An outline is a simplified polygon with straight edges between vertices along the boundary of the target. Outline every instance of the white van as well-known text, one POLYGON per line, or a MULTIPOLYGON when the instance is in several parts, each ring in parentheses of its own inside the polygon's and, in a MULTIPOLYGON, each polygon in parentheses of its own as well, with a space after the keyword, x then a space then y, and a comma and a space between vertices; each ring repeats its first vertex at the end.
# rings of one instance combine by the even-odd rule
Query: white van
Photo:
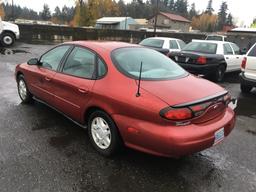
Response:
POLYGON ((244 93, 248 93, 254 88, 252 87, 256 87, 256 43, 255 43, 248 52, 244 58, 242 62, 241 69, 242 73, 240 75, 241 91, 244 93))
POLYGON ((20 35, 20 33, 18 25, 8 22, 2 21, 0 16, 0 44, 2 44, 4 46, 10 46, 14 44, 17 39, 19 39, 20 35))

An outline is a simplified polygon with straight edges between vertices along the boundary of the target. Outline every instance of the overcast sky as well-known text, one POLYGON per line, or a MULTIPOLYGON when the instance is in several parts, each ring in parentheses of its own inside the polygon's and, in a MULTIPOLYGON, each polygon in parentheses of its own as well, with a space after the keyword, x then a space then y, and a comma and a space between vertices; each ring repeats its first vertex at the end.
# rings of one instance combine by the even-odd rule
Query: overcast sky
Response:
MULTIPOLYGON (((238 21, 239 26, 241 22, 243 22, 247 25, 249 25, 252 21, 255 16, 256 18, 256 13, 254 3, 255 5, 255 0, 246 0, 240 1, 236 0, 225 0, 228 3, 229 9, 235 18, 236 17, 239 22, 238 21)), ((64 5, 70 6, 74 5, 74 0, 14 0, 14 3, 22 6, 26 6, 33 9, 39 12, 42 8, 44 3, 47 3, 50 7, 52 11, 53 11, 56 6, 60 6, 61 7, 64 5)), ((205 9, 207 5, 208 1, 209 0, 188 0, 190 4, 194 2, 196 3, 196 9, 201 11, 205 9)), ((219 10, 221 2, 224 1, 224 0, 213 0, 213 8, 217 11, 219 10)), ((11 2, 11 0, 3 0, 6 2, 11 2)), ((132 0, 125 0, 126 2, 130 2, 132 0)))

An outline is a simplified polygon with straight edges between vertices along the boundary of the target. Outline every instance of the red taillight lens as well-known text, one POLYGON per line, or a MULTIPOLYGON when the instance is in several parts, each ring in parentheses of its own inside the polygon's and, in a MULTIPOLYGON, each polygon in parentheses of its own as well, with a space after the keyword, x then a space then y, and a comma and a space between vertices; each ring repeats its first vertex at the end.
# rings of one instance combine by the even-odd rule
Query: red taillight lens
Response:
POLYGON ((198 105, 191 106, 190 109, 195 113, 193 114, 197 117, 203 114, 207 108, 211 105, 211 102, 205 102, 207 103, 203 103, 198 105))
POLYGON ((200 64, 206 64, 207 62, 207 61, 206 57, 201 56, 197 59, 197 63, 200 64))
POLYGON ((246 68, 247 58, 248 57, 244 57, 242 61, 241 68, 244 69, 246 68))
POLYGON ((162 112, 162 116, 167 119, 176 121, 180 121, 187 120, 192 118, 192 113, 190 109, 188 108, 170 108, 167 110, 164 111, 166 112, 162 112))

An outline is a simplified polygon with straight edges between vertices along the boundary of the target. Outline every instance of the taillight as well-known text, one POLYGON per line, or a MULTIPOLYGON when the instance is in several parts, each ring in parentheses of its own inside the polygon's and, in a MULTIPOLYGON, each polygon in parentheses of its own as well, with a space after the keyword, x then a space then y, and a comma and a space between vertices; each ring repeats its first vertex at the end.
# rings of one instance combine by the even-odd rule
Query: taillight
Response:
POLYGON ((207 61, 206 57, 201 56, 197 59, 197 63, 200 64, 206 64, 207 62, 207 61))
POLYGON ((244 57, 242 61, 241 68, 244 69, 246 68, 247 58, 248 57, 244 57))
POLYGON ((231 101, 231 95, 230 94, 226 94, 224 97, 224 101, 227 106, 231 101))
POLYGON ((193 117, 192 112, 189 108, 168 108, 166 109, 165 109, 160 112, 161 116, 169 120, 178 121, 182 121, 190 119, 193 117))
POLYGON ((199 105, 190 106, 190 108, 193 112, 195 117, 198 117, 203 114, 208 107, 213 103, 211 102, 205 102, 207 103, 197 104, 199 105))

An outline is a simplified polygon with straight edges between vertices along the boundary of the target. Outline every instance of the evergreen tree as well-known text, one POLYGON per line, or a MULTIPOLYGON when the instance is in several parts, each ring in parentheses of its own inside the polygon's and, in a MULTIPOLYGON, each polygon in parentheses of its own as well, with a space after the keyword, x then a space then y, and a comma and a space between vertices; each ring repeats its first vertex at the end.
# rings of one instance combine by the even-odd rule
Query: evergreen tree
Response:
POLYGON ((226 2, 223 2, 221 5, 220 9, 218 13, 218 30, 222 30, 224 26, 226 23, 227 18, 227 14, 228 6, 226 2))
POLYGON ((196 10, 195 3, 192 3, 191 6, 191 8, 189 12, 189 18, 191 19, 196 16, 198 15, 196 10))
POLYGON ((228 15, 226 24, 230 26, 233 26, 233 17, 231 13, 228 14, 228 15))
POLYGON ((46 21, 50 20, 51 16, 51 14, 49 6, 46 4, 44 4, 42 12, 40 12, 40 16, 42 20, 46 21))
POLYGON ((169 9, 174 12, 175 10, 175 1, 174 0, 170 0, 169 5, 169 9))
POLYGON ((209 0, 208 3, 206 10, 206 13, 211 14, 212 14, 213 11, 214 13, 214 10, 212 6, 212 0, 209 0))

